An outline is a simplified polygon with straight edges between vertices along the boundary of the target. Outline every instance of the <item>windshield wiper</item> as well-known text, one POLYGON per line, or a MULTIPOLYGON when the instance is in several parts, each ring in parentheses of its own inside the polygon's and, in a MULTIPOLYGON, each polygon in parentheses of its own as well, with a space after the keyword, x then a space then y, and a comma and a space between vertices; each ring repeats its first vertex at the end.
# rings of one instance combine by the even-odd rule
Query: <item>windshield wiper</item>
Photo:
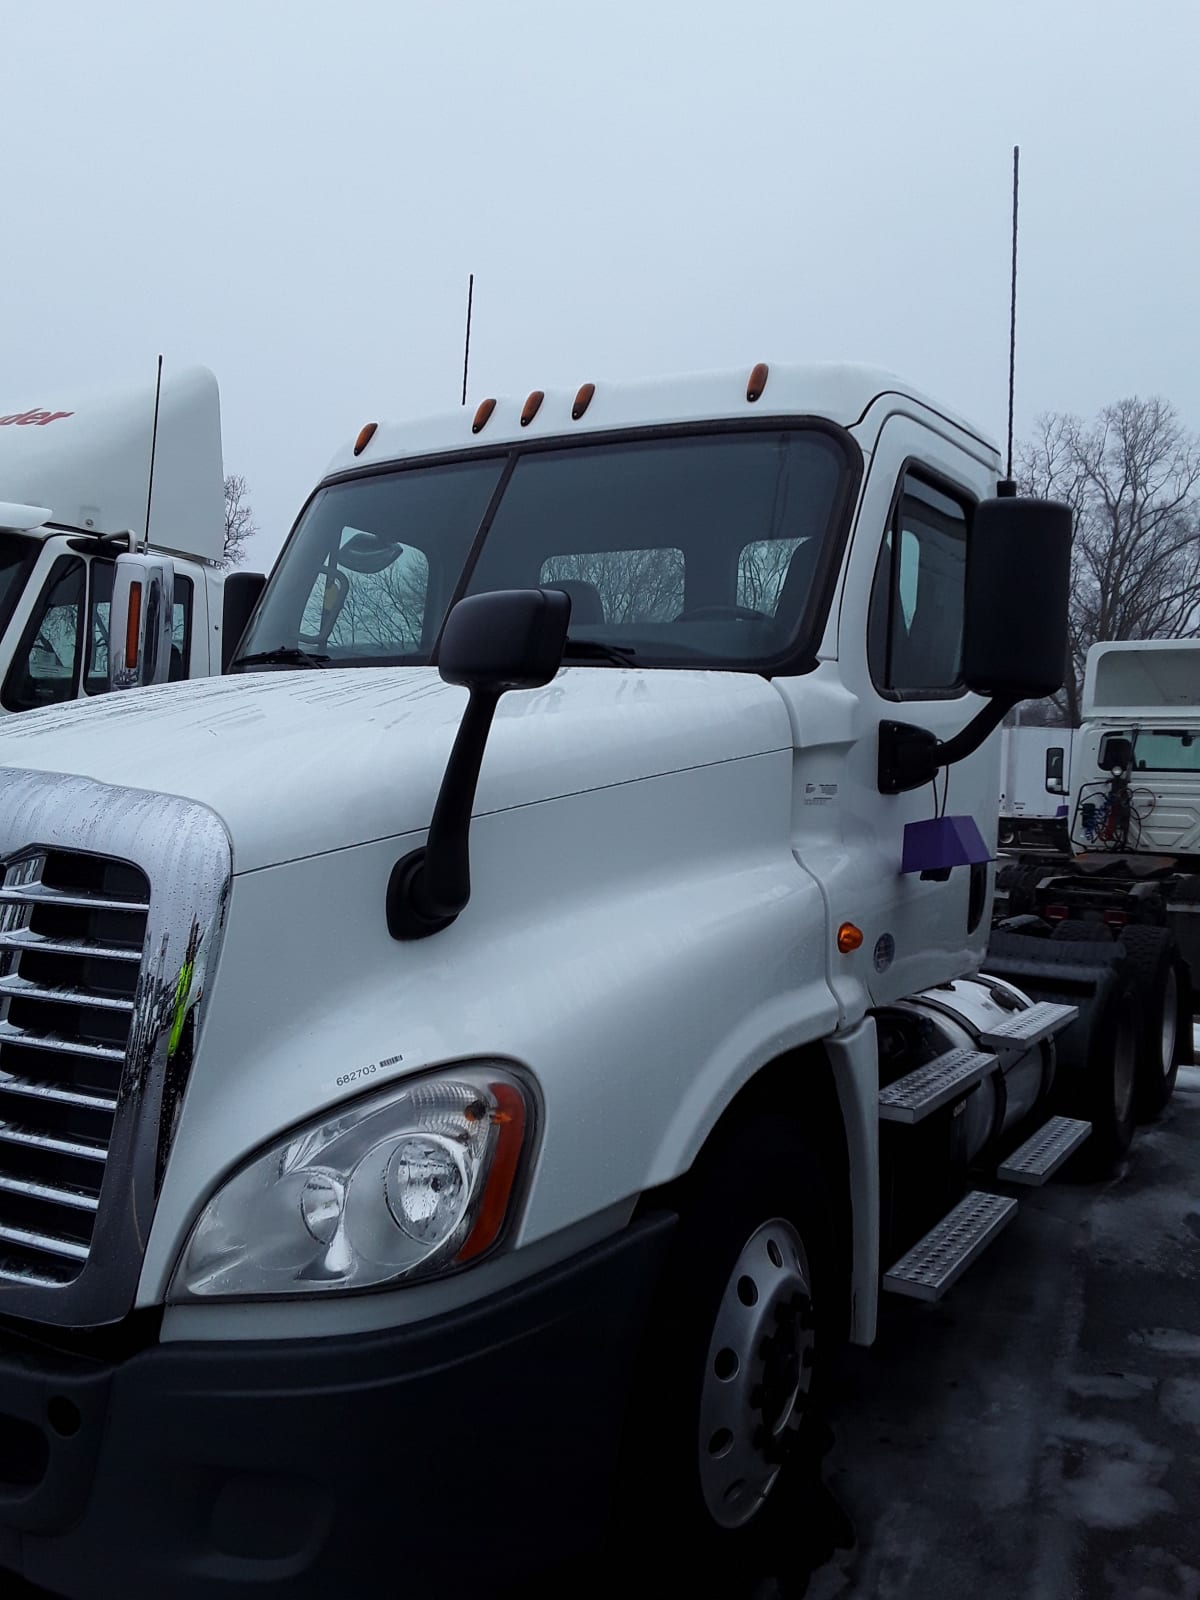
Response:
POLYGON ((280 647, 272 650, 250 654, 236 658, 231 664, 231 668, 244 666, 264 664, 295 665, 316 669, 326 667, 331 658, 329 655, 312 654, 295 647, 280 647))
POLYGON ((631 647, 609 644, 601 641, 568 637, 565 643, 563 654, 564 661, 573 659, 586 660, 604 660, 617 665, 628 665, 637 652, 631 647))

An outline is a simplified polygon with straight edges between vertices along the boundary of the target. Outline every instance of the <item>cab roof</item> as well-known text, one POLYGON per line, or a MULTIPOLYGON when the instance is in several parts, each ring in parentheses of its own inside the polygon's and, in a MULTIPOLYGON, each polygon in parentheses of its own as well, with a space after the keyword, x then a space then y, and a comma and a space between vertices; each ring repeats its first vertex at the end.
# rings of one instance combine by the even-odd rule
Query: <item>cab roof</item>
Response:
POLYGON ((405 421, 379 423, 365 444, 351 439, 332 457, 327 475, 392 461, 548 438, 568 440, 581 435, 646 427, 785 416, 816 416, 853 429, 877 398, 897 393, 939 415, 994 453, 995 445, 981 431, 885 369, 851 364, 814 364, 768 366, 759 399, 750 402, 747 392, 761 368, 746 367, 630 382, 597 382, 580 416, 576 416, 587 390, 548 389, 527 423, 521 417, 530 410, 533 396, 499 398, 481 423, 485 400, 449 413, 405 421))

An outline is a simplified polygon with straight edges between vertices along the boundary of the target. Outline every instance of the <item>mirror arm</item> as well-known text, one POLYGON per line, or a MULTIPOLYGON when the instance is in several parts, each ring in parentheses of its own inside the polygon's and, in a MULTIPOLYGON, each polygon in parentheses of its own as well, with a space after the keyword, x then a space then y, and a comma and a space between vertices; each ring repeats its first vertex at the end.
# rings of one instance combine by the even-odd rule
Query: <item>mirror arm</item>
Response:
POLYGON ((960 732, 944 743, 926 729, 909 724, 885 720, 879 725, 878 788, 883 794, 896 794, 913 790, 931 782, 941 769, 964 759, 978 750, 1021 697, 1003 695, 992 698, 960 732))
POLYGON ((498 691, 473 687, 446 766, 425 844, 398 860, 390 875, 386 897, 386 912, 389 934, 400 941, 427 937, 448 927, 466 907, 471 893, 469 841, 470 823, 480 771, 490 729, 500 696, 498 691))

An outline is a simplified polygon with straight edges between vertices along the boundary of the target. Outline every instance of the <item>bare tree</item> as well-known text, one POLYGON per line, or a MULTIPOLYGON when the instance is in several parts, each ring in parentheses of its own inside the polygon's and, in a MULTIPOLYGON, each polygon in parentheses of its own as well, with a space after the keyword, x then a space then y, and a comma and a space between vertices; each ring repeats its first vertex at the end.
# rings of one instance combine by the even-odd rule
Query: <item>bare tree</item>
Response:
POLYGON ((1173 408, 1164 400, 1132 397, 1104 408, 1093 423, 1065 413, 1040 417, 1034 437, 1020 448, 1019 477, 1025 491, 1067 501, 1075 513, 1067 680, 1055 703, 1069 724, 1078 724, 1083 669, 1088 647, 1099 641, 1200 635, 1200 440, 1186 432, 1173 408))
POLYGON ((224 528, 224 561, 226 566, 235 566, 243 559, 247 543, 259 530, 247 498, 248 490, 244 476, 230 474, 224 480, 225 523, 224 528))

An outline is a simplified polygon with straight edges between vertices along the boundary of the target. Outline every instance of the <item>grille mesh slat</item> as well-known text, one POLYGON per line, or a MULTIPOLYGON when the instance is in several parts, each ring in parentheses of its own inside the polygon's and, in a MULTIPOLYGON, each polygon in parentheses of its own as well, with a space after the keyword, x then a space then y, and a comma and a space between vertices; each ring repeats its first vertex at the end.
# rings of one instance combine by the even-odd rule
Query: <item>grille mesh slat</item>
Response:
POLYGON ((86 1006, 94 1008, 129 1012, 133 1011, 133 1000, 69 987, 46 988, 33 981, 20 977, 0 978, 0 997, 27 999, 36 1002, 86 1006))
POLYGON ((0 1279, 61 1285, 77 1277, 88 1257, 133 1016, 150 896, 146 875, 130 864, 88 854, 54 850, 8 862, 0 888, 0 1279))
POLYGON ((80 959, 101 959, 107 961, 141 962, 141 948, 133 949, 108 945, 96 941, 56 939, 21 929, 0 933, 0 952, 8 950, 70 956, 80 959))

